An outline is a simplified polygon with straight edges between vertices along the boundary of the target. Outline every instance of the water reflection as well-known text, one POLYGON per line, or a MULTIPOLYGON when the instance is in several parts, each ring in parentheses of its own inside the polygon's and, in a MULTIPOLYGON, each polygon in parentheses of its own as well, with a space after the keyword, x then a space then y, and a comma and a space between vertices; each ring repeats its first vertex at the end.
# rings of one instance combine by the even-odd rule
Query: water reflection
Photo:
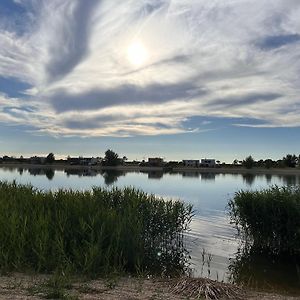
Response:
POLYGON ((244 182, 249 186, 252 186, 254 184, 255 180, 255 179, 257 175, 249 173, 250 174, 244 174, 242 175, 243 177, 244 182))
POLYGON ((182 172, 182 177, 186 177, 199 178, 200 174, 201 173, 195 172, 182 172))
POLYGON ((50 180, 51 182, 51 179, 52 181, 55 175, 55 170, 53 169, 46 169, 45 172, 45 174, 49 181, 50 180))
POLYGON ((265 178, 267 183, 271 183, 272 179, 272 175, 270 174, 265 174, 265 178))
POLYGON ((286 256, 277 256, 262 252, 249 245, 243 245, 238 251, 235 258, 230 259, 230 263, 229 267, 231 279, 231 282, 254 288, 273 290, 285 290, 291 292, 300 293, 300 263, 296 257, 286 256))
POLYGON ((215 173, 201 173, 201 180, 204 181, 215 181, 216 175, 215 173))
MULTIPOLYGON (((46 176, 48 180, 52 181, 55 175, 55 170, 51 168, 30 168, 27 170, 30 175, 35 176, 46 176)), ((20 175, 22 175, 24 171, 24 169, 19 168, 18 171, 20 175)))
POLYGON ((125 176, 126 174, 125 172, 116 170, 105 170, 107 171, 102 171, 100 172, 104 179, 105 184, 108 186, 113 184, 117 182, 119 177, 121 176, 125 176))
POLYGON ((164 172, 162 171, 149 171, 148 173, 147 171, 148 177, 148 179, 155 179, 159 180, 163 178, 164 172))
POLYGON ((73 168, 75 169, 71 168, 73 169, 68 169, 64 170, 64 171, 68 177, 71 176, 85 177, 83 176, 92 177, 97 176, 98 172, 96 170, 92 169, 87 169, 77 168, 79 169, 73 168))

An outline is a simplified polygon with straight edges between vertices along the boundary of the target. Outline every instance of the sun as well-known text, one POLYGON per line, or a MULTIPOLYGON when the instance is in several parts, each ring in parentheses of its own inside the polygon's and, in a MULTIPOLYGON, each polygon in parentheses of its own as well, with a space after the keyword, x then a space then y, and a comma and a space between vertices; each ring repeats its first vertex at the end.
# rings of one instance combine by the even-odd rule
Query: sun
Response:
POLYGON ((148 57, 148 52, 144 45, 140 42, 135 42, 131 44, 130 44, 127 50, 127 57, 130 63, 135 66, 141 66, 147 61, 148 57))

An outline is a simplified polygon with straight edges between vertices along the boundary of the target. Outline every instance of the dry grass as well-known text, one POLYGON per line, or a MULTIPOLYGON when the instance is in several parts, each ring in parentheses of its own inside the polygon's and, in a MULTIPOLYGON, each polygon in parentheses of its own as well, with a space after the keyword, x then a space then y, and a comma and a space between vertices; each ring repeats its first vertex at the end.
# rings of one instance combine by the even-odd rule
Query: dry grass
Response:
POLYGON ((189 298, 198 299, 211 299, 215 300, 222 299, 234 299, 239 300, 245 299, 245 294, 240 287, 229 284, 222 283, 214 281, 209 279, 201 278, 182 278, 176 283, 172 289, 172 293, 182 295, 189 298))

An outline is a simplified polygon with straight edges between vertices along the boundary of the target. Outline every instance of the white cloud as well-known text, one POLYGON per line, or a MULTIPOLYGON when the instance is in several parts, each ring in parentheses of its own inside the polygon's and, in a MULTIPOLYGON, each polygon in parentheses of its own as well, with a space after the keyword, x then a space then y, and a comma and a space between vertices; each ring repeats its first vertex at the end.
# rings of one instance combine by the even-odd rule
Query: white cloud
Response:
POLYGON ((10 110, 11 102, 6 95, 0 102, 1 123, 20 124, 33 127, 36 132, 57 135, 102 136, 115 136, 169 134, 180 133, 191 130, 183 127, 183 122, 194 116, 205 116, 233 118, 252 118, 261 120, 261 124, 250 124, 239 122, 238 126, 300 126, 299 110, 300 54, 300 4, 298 0, 235 0, 226 1, 182 0, 128 0, 120 2, 105 0, 100 1, 68 0, 32 1, 14 1, 27 8, 26 31, 21 34, 7 29, 4 23, 0 23, 0 76, 29 83, 32 87, 23 92, 23 98, 13 100, 18 105, 10 110), (148 53, 148 59, 142 67, 130 64, 126 56, 128 47, 135 41, 142 42, 148 53), (34 110, 25 110, 23 106, 32 106, 34 110))

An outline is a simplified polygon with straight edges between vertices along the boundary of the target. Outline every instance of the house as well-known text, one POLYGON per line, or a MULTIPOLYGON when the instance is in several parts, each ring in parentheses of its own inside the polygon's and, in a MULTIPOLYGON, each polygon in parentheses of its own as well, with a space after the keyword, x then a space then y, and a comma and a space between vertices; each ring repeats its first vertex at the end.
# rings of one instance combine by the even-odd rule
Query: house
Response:
POLYGON ((214 159, 208 159, 204 158, 206 159, 201 159, 201 166, 204 167, 215 167, 216 165, 216 160, 214 159))
POLYGON ((148 158, 148 164, 151 166, 162 166, 164 163, 164 159, 162 158, 148 158))
POLYGON ((216 165, 216 160, 214 159, 208 159, 204 158, 206 159, 201 159, 201 166, 206 167, 215 167, 216 165))
POLYGON ((184 160, 182 161, 184 166, 187 167, 199 167, 199 160, 184 160))
POLYGON ((79 158, 74 157, 70 157, 70 155, 67 159, 67 162, 71 165, 79 165, 80 163, 80 158, 78 157, 79 158))
POLYGON ((30 157, 30 163, 33 164, 45 164, 46 162, 46 157, 44 157, 32 156, 34 157, 30 157))
POLYGON ((96 158, 92 157, 89 163, 90 166, 93 166, 98 165, 102 163, 102 159, 98 157, 96 158))

